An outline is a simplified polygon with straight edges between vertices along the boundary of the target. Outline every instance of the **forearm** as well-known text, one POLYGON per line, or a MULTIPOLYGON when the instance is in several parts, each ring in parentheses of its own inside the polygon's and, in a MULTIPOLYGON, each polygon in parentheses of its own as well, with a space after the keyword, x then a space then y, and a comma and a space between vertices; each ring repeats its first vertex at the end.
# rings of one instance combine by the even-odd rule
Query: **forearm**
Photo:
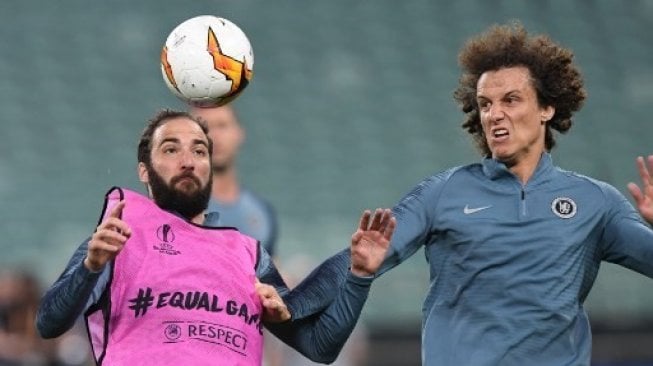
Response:
POLYGON ((77 319, 85 310, 101 274, 88 271, 83 264, 86 253, 84 244, 75 253, 67 267, 59 278, 45 294, 39 307, 36 318, 36 325, 40 335, 44 338, 53 338, 59 336, 71 328, 77 319))
POLYGON ((605 203, 608 207, 606 223, 601 233, 602 251, 602 259, 628 268, 653 278, 653 231, 650 226, 642 220, 642 218, 632 205, 613 187, 607 186, 605 203))
POLYGON ((653 230, 642 222, 627 219, 620 222, 620 226, 612 231, 617 239, 612 239, 609 250, 604 257, 605 260, 625 267, 640 273, 653 279, 653 230))
POLYGON ((315 362, 330 363, 335 360, 354 328, 360 315, 370 289, 372 278, 360 278, 349 273, 339 291, 332 291, 334 299, 323 311, 308 317, 297 319, 293 316, 293 320, 280 324, 265 324, 272 333, 284 342, 315 362))
MULTIPOLYGON (((333 289, 340 288, 350 274, 351 258, 351 253, 349 249, 345 249, 329 258, 319 266, 312 271, 305 279, 290 292, 282 296, 283 300, 292 314, 294 321, 312 316, 328 307, 334 300, 337 294, 333 289)), ((400 250, 391 248, 390 253, 374 277, 376 278, 399 264, 414 253, 420 247, 410 242, 410 245, 402 246, 400 250)))
POLYGON ((288 295, 282 295, 284 301, 290 310, 294 320, 298 320, 309 317, 327 308, 334 300, 339 293, 333 289, 340 289, 349 275, 349 268, 351 263, 349 248, 338 253, 328 259, 315 269, 298 285, 288 295))

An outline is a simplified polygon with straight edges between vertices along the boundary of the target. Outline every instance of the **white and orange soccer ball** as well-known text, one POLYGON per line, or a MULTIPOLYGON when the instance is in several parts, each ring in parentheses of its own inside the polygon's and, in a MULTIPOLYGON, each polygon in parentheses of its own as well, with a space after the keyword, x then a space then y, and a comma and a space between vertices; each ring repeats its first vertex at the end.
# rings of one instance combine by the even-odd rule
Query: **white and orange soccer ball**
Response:
POLYGON ((186 20, 173 29, 166 41, 161 54, 161 68, 164 80, 171 91, 183 101, 191 105, 201 107, 213 107, 227 104, 238 96, 252 80, 254 59, 252 47, 246 35, 238 26, 226 19, 209 15, 203 15, 186 20))

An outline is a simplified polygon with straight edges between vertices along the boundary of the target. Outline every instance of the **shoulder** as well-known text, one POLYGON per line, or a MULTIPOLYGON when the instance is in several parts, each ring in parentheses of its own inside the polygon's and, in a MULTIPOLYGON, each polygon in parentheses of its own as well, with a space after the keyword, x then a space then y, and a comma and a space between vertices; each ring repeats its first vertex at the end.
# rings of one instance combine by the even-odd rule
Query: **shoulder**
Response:
POLYGON ((416 205, 433 205, 441 198, 442 192, 454 182, 467 179, 466 177, 471 174, 474 169, 478 168, 473 164, 471 165, 454 167, 441 171, 423 179, 406 194, 395 208, 396 211, 401 211, 405 208, 416 205))
POLYGON ((604 199, 620 199, 624 197, 618 189, 606 182, 572 171, 566 170, 556 167, 556 185, 562 185, 565 187, 576 187, 582 189, 585 193, 589 195, 591 194, 602 197, 604 199))
POLYGON ((259 206, 268 210, 273 210, 272 204, 265 198, 261 195, 245 187, 241 187, 241 196, 240 198, 243 203, 253 205, 259 206))
POLYGON ((612 185, 603 181, 578 173, 557 168, 557 173, 553 189, 570 192, 583 201, 593 206, 596 214, 602 213, 611 216, 617 213, 626 213, 630 215, 636 216, 636 212, 626 196, 612 185))
POLYGON ((415 186, 407 196, 429 195, 440 191, 452 182, 460 180, 464 180, 482 170, 480 164, 469 164, 471 165, 453 167, 443 171, 434 174, 424 179, 415 186))

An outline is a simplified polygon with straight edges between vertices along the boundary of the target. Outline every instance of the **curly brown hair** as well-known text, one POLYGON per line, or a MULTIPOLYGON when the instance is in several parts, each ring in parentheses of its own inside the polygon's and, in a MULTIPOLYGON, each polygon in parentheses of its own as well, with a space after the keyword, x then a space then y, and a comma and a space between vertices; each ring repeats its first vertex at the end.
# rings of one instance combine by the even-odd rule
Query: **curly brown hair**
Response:
POLYGON ((505 25, 494 25, 482 34, 467 41, 459 53, 458 59, 462 72, 454 97, 466 115, 466 119, 461 126, 471 134, 476 145, 484 156, 490 157, 491 153, 482 129, 476 97, 478 81, 482 74, 488 71, 495 71, 508 67, 523 66, 529 69, 540 107, 552 106, 555 108, 555 114, 546 126, 545 147, 549 152, 556 144, 552 129, 565 134, 572 126, 572 114, 581 108, 586 95, 581 74, 577 67, 573 64, 573 53, 568 49, 561 47, 545 35, 530 36, 520 22, 514 22, 505 25))

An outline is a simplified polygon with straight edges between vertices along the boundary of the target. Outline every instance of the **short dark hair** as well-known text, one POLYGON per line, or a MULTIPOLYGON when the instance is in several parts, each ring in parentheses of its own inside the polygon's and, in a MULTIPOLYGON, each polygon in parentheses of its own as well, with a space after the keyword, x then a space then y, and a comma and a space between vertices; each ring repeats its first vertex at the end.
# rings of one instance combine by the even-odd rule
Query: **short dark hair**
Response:
POLYGON ((137 157, 138 161, 144 163, 147 167, 151 166, 152 137, 155 131, 161 126, 172 119, 181 118, 186 118, 196 123, 202 130, 208 141, 209 156, 212 156, 212 141, 208 134, 208 127, 205 122, 193 116, 187 112, 168 109, 165 109, 158 112, 153 118, 149 120, 147 125, 141 135, 138 145, 137 157))
POLYGON ((551 128, 563 134, 571 128, 573 113, 580 109, 586 96, 580 71, 573 63, 573 52, 558 45, 545 35, 530 36, 521 23, 514 21, 506 25, 494 25, 482 34, 467 41, 459 53, 458 59, 462 72, 454 97, 467 117, 462 125, 472 137, 477 146, 485 156, 490 157, 491 153, 481 125, 479 111, 476 99, 477 83, 482 74, 488 71, 496 71, 503 68, 523 66, 529 70, 540 107, 555 107, 555 114, 547 124, 545 140, 545 147, 549 152, 556 144, 551 128))

